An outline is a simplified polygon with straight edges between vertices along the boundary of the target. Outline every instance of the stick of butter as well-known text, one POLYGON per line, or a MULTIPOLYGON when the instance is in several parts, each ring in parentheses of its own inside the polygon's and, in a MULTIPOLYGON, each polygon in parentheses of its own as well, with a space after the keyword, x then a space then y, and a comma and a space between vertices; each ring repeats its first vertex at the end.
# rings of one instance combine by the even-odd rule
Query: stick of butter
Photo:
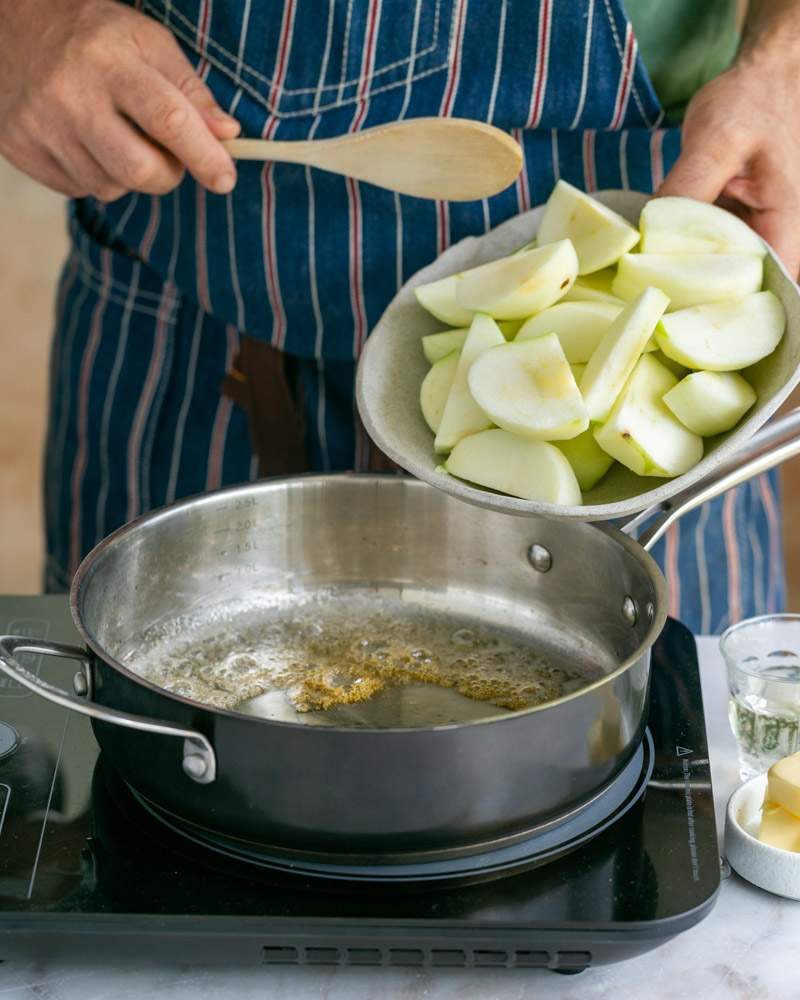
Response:
POLYGON ((800 852, 800 752, 777 761, 768 771, 768 784, 762 809, 762 817, 759 829, 758 839, 772 846, 794 852, 800 852))
POLYGON ((762 816, 757 839, 774 847, 793 852, 800 852, 800 820, 779 805, 773 803, 765 802, 762 808, 762 816))
POLYGON ((777 761, 768 771, 768 786, 765 801, 778 804, 796 817, 800 817, 800 752, 777 761))

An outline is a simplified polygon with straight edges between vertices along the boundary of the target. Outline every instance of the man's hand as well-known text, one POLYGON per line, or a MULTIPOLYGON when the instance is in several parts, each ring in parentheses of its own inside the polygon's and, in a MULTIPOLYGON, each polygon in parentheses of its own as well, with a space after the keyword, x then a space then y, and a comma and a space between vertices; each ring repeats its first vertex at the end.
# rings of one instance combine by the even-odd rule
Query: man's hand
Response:
POLYGON ((237 135, 239 124, 221 110, 166 28, 136 11, 109 0, 0 0, 0 151, 12 164, 47 186, 73 197, 91 195, 108 202, 132 190, 155 194, 167 193, 180 182, 185 168, 206 188, 220 194, 230 191, 237 180, 233 162, 220 140, 237 135))
POLYGON ((762 0, 754 4, 743 47, 735 65, 701 89, 689 104, 683 126, 682 153, 658 193, 662 195, 682 195, 710 202, 719 201, 742 217, 774 248, 794 277, 800 270, 800 75, 800 2, 796 0, 762 0))

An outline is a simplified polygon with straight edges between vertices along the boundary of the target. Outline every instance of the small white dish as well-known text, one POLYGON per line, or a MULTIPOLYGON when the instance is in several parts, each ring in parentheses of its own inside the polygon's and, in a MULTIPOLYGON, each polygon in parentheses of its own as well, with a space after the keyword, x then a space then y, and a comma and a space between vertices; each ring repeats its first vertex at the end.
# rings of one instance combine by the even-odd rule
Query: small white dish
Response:
POLYGON ((751 779, 742 785, 732 794, 727 807, 724 842, 726 856, 732 868, 742 877, 753 884, 774 894, 791 899, 800 900, 800 854, 773 847, 758 840, 757 836, 761 815, 761 809, 767 784, 767 775, 763 774, 751 779))

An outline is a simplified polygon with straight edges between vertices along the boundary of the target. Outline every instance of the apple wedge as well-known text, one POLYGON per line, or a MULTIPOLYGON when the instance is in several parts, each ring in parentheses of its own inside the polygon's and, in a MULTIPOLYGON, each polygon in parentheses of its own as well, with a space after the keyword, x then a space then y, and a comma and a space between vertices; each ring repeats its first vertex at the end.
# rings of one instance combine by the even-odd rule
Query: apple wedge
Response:
POLYGON ((505 344, 505 340, 496 323, 488 316, 477 314, 473 320, 459 357, 454 379, 439 423, 434 444, 435 450, 440 453, 447 453, 463 437, 491 427, 492 422, 481 409, 470 394, 467 380, 469 371, 474 361, 485 351, 493 347, 505 344))
POLYGON ((607 302, 613 304, 624 305, 624 301, 620 299, 612 293, 612 285, 616 275, 616 268, 608 267, 594 273, 578 277, 572 287, 563 298, 563 302, 572 301, 578 301, 607 302))
POLYGON ((763 261, 757 255, 684 253, 680 254, 625 254, 619 261, 617 276, 612 285, 614 294, 626 300, 635 299, 648 285, 659 288, 668 295, 673 311, 705 303, 736 298, 760 290, 763 279, 763 261))
POLYGON ((581 379, 580 388, 591 421, 604 421, 650 339, 654 329, 669 303, 667 296, 657 288, 648 287, 618 315, 606 332, 591 357, 581 379))
POLYGON ((588 428, 588 415, 576 383, 557 336, 551 334, 531 340, 509 343, 484 351, 470 367, 468 378, 469 391, 480 408, 497 426, 522 437, 537 440, 565 440, 576 436, 588 428))
POLYGON ((570 369, 577 384, 580 385, 580 381, 587 366, 585 363, 577 363, 573 364, 570 364, 570 369))
POLYGON ((731 430, 758 399, 756 392, 742 376, 734 372, 699 371, 688 375, 664 395, 663 401, 683 425, 696 434, 703 436, 711 436, 731 430))
POLYGON ((449 354, 435 362, 423 380, 420 391, 420 405, 424 419, 434 434, 438 431, 449 394, 455 378, 460 354, 460 350, 454 350, 449 354))
POLYGON ((722 372, 746 368, 772 353, 782 338, 786 324, 786 316, 782 304, 772 292, 766 291, 751 294, 735 300, 695 306, 665 315, 655 333, 661 352, 687 368, 722 372))
POLYGON ((490 429, 465 438, 457 444, 447 460, 445 467, 450 474, 478 485, 527 500, 572 506, 581 504, 580 487, 569 462, 556 446, 542 441, 525 440, 501 429, 490 429))
POLYGON ((642 253, 703 253, 748 254, 764 258, 767 251, 764 242, 749 226, 729 212, 717 206, 688 198, 669 196, 650 200, 642 210, 639 222, 642 253))
POLYGON ((468 328, 449 330, 423 336, 422 340, 423 352, 427 361, 432 365, 453 352, 461 349, 468 334, 468 328))
MULTIPOLYGON (((680 380, 688 373, 689 369, 682 365, 665 354, 660 350, 657 349, 652 356, 657 360, 676 376, 680 380)), ((650 339, 655 339, 655 337, 650 339)))
POLYGON ((554 332, 558 337, 568 362, 574 364, 587 362, 610 326, 622 310, 625 304, 614 305, 607 302, 560 302, 532 317, 523 324, 514 341, 518 343, 554 332))
POLYGON ((579 263, 578 274, 585 275, 598 271, 617 261, 623 254, 629 252, 639 241, 640 233, 621 216, 563 180, 559 180, 547 201, 537 235, 539 246, 568 238, 575 247, 579 263))
POLYGON ((604 451, 597 442, 591 428, 571 440, 559 441, 555 444, 567 458, 574 471, 580 487, 583 492, 590 490, 603 478, 613 463, 613 458, 604 451))
POLYGON ((640 476, 674 477, 690 470, 703 456, 703 440, 678 421, 663 401, 663 396, 676 385, 677 379, 649 353, 641 357, 625 387, 604 424, 594 430, 595 440, 606 453, 640 476))
POLYGON ((418 286, 413 290, 419 305, 443 323, 456 328, 468 327, 472 320, 473 312, 463 307, 456 299, 456 288, 461 276, 457 274, 439 280, 418 286))
POLYGON ((456 286, 457 301, 464 309, 487 314, 498 320, 509 320, 526 318, 556 302, 571 286, 577 274, 578 260, 570 240, 563 241, 496 260, 462 273, 456 286))

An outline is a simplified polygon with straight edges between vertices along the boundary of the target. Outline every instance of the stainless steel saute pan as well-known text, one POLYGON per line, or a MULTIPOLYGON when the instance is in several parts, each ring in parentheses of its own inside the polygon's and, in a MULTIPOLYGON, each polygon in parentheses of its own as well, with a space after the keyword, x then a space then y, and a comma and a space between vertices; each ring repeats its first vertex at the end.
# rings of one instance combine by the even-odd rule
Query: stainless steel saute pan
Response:
POLYGON ((175 816, 217 833, 268 846, 273 853, 330 858, 409 859, 457 855, 522 838, 598 796, 633 756, 646 721, 650 649, 666 619, 665 580, 646 550, 680 514, 800 452, 800 411, 795 411, 754 437, 728 464, 650 514, 653 522, 638 542, 620 529, 571 521, 515 517, 464 504, 418 481, 390 476, 315 476, 260 482, 187 500, 143 517, 107 538, 84 560, 73 583, 72 612, 87 649, 11 636, 0 637, 0 670, 57 705, 91 716, 104 755, 139 794, 175 816), (137 638, 155 629, 179 634, 200 622, 225 624, 227 607, 281 598, 290 605, 323 587, 345 604, 392 594, 410 608, 456 610, 484 622, 515 626, 542 655, 579 666, 591 680, 584 688, 538 707, 451 725, 311 726, 214 708, 167 690, 130 668, 137 638), (16 655, 27 651, 77 661, 74 694, 54 687, 21 665, 16 655))

